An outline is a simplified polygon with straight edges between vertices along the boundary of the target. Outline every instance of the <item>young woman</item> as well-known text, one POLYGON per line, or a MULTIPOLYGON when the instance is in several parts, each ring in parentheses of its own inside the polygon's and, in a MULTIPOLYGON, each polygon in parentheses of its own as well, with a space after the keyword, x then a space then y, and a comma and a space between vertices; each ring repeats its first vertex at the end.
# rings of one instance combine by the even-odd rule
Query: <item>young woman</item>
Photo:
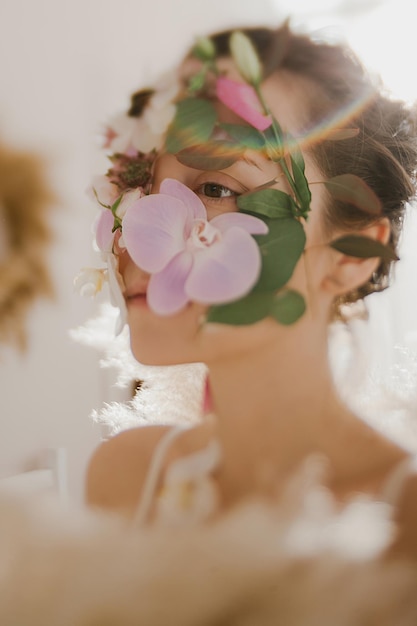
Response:
POLYGON ((206 414, 196 428, 156 426, 128 430, 102 444, 91 459, 87 480, 87 499, 91 505, 115 510, 141 523, 209 521, 246 499, 254 497, 276 503, 292 475, 311 457, 322 459, 323 482, 341 506, 359 493, 393 503, 399 526, 394 548, 417 556, 417 479, 409 453, 368 426, 341 402, 336 392, 328 360, 328 326, 342 307, 386 286, 406 203, 413 199, 417 148, 415 121, 410 109, 382 94, 350 51, 296 34, 285 24, 277 30, 259 29, 224 33, 200 41, 178 71, 179 85, 167 84, 134 94, 129 115, 116 117, 109 125, 106 145, 113 157, 106 181, 96 181, 95 193, 103 208, 97 230, 97 243, 109 261, 109 277, 115 293, 121 284, 133 354, 142 363, 154 365, 200 362, 207 364, 206 414))

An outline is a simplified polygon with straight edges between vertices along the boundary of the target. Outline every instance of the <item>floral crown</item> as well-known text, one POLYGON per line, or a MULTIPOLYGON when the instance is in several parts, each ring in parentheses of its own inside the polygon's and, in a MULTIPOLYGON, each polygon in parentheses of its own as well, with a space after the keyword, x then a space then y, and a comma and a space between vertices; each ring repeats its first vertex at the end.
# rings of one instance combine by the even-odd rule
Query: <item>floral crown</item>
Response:
MULTIPOLYGON (((185 90, 173 79, 165 78, 152 89, 142 90, 133 95, 128 113, 114 117, 106 128, 104 147, 109 151, 111 166, 106 175, 93 180, 92 191, 102 210, 95 226, 96 243, 108 265, 107 270, 86 270, 74 280, 81 293, 91 295, 98 292, 105 278, 109 280, 113 303, 125 310, 113 248, 115 232, 122 231, 118 246, 125 247, 134 262, 150 276, 147 298, 149 307, 161 315, 175 314, 191 301, 208 305, 207 321, 234 324, 250 324, 269 316, 284 324, 295 323, 305 312, 305 301, 301 294, 288 288, 287 284, 305 248, 306 239, 303 224, 309 217, 311 194, 306 176, 304 159, 297 140, 284 131, 269 109, 261 91, 262 65, 250 40, 243 32, 235 31, 230 36, 231 56, 244 82, 238 82, 225 77, 219 70, 215 45, 210 38, 200 38, 192 53, 201 63, 200 69, 188 79, 185 90), (273 188, 276 179, 237 197, 238 212, 226 213, 208 221, 205 206, 197 195, 179 181, 164 179, 157 194, 150 194, 154 161, 161 148, 175 156, 180 163, 198 170, 222 170, 231 166, 249 150, 258 150, 276 164, 288 183, 290 193, 273 188), (213 101, 213 95, 246 124, 220 123, 213 101)), ((362 179, 347 173, 321 182, 333 199, 343 201, 376 218, 382 215, 381 201, 362 179)), ((390 261, 397 258, 390 247, 366 237, 347 235, 332 241, 327 245, 345 254, 363 258, 379 257, 390 261)), ((328 132, 327 140, 341 140, 354 136, 358 131, 352 127, 328 132)))

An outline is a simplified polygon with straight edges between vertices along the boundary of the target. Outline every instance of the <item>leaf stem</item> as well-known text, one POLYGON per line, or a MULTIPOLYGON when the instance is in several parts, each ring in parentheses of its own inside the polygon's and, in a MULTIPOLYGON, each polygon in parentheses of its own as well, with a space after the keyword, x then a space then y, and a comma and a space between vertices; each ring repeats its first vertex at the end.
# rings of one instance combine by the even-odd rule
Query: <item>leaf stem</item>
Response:
MULTIPOLYGON (((270 115, 272 119, 272 126, 278 143, 282 142, 281 141, 281 137, 282 133, 280 128, 277 122, 271 112, 264 98, 259 86, 259 83, 253 85, 259 100, 263 108, 266 115, 270 115)), ((301 203, 297 188, 289 170, 286 162, 284 157, 281 157, 278 161, 284 173, 291 188, 295 195, 297 201, 300 205, 301 203)))

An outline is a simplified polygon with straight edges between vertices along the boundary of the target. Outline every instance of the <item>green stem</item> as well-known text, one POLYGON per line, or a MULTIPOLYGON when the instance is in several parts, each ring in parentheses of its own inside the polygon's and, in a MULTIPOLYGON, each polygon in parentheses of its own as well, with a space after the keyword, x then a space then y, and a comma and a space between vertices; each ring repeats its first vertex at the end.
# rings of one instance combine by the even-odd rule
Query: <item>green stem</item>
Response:
MULTIPOLYGON (((281 129, 276 127, 278 124, 272 115, 270 110, 267 104, 259 87, 259 84, 255 84, 254 87, 259 100, 264 110, 265 115, 270 115, 272 119, 272 124, 277 141, 280 142, 281 129)), ((294 181, 288 168, 285 158, 281 157, 278 162, 281 167, 294 194, 298 203, 301 204, 300 198, 294 181)))

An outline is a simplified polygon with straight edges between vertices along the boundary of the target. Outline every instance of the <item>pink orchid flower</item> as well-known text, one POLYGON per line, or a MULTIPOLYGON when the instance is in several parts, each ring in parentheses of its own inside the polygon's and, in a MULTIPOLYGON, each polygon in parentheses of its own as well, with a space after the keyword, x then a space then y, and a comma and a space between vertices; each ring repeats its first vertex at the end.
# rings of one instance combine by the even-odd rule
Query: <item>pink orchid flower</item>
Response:
POLYGON ((93 225, 93 230, 95 233, 95 242, 99 250, 104 253, 112 251, 114 238, 114 232, 112 232, 114 224, 114 217, 111 209, 101 209, 97 219, 93 225))
POLYGON ((262 114, 258 97, 254 88, 247 84, 221 77, 216 80, 216 93, 218 100, 244 120, 259 131, 265 131, 272 123, 271 116, 262 114))
MULTIPOLYGON (((112 211, 109 209, 102 209, 93 227, 95 234, 95 239, 98 249, 102 252, 106 253, 112 251, 115 234, 113 231, 114 223, 114 217, 112 211)), ((123 194, 122 200, 120 202, 116 211, 116 215, 122 220, 130 205, 135 204, 143 195, 142 189, 137 189, 133 189, 123 194)))
POLYGON ((177 313, 191 301, 209 305, 226 303, 240 298, 248 293, 259 277, 261 266, 261 254, 257 244, 251 235, 268 233, 268 228, 263 221, 253 216, 237 212, 224 213, 208 221, 205 206, 198 196, 180 182, 172 179, 165 179, 161 184, 160 193, 149 195, 130 205, 123 219, 123 237, 128 253, 137 266, 151 275, 147 293, 147 300, 151 310, 160 315, 169 315, 177 313))

